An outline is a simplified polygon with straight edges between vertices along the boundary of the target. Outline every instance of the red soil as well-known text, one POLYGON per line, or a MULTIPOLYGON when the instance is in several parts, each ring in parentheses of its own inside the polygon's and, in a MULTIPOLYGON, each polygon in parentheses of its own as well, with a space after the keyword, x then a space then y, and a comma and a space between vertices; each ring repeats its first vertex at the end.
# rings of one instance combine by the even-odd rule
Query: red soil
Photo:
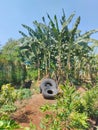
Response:
MULTIPOLYGON (((24 130, 24 127, 29 127, 31 122, 32 123, 37 127, 35 128, 38 130, 42 130, 40 127, 41 120, 44 118, 45 114, 45 112, 42 112, 40 109, 41 105, 42 107, 43 105, 48 103, 49 104, 57 102, 54 100, 48 100, 43 98, 42 94, 34 94, 30 99, 24 100, 21 102, 17 101, 19 102, 16 102, 16 104, 18 108, 18 110, 12 115, 13 119, 17 121, 23 128, 19 129, 16 130, 24 130)), ((81 93, 85 92, 85 89, 81 87, 79 87, 77 91, 79 91, 81 93)))
MULTIPOLYGON (((37 94, 33 95, 30 99, 25 100, 22 102, 17 102, 16 105, 18 106, 18 110, 13 114, 14 121, 15 120, 21 125, 19 126, 25 127, 29 127, 31 121, 34 125, 36 125, 37 130, 41 130, 40 125, 41 120, 42 120, 45 115, 45 113, 40 110, 40 107, 44 105, 45 104, 50 103, 50 104, 55 102, 55 100, 48 100, 43 98, 42 94, 37 94)), ((22 129, 17 129, 20 130, 24 130, 22 129)))

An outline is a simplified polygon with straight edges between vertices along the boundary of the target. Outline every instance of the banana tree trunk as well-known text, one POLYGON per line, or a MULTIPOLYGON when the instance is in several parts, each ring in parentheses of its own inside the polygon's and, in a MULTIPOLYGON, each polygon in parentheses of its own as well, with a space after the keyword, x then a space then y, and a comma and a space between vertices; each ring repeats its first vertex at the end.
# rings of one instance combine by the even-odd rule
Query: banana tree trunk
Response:
POLYGON ((67 68, 66 77, 67 81, 69 78, 69 74, 71 66, 70 59, 70 54, 68 54, 67 61, 67 68))

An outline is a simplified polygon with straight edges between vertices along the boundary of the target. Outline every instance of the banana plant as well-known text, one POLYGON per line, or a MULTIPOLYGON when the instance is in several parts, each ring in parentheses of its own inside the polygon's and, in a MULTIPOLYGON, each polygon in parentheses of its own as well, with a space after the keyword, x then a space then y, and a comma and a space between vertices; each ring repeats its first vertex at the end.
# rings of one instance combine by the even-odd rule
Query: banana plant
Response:
MULTIPOLYGON (((89 46, 89 43, 94 43, 94 44, 98 43, 98 40, 94 39, 91 38, 91 35, 97 32, 98 32, 98 30, 91 30, 82 34, 81 35, 81 30, 78 29, 78 27, 80 23, 80 16, 77 18, 71 30, 69 25, 70 25, 75 15, 75 13, 72 13, 67 20, 67 18, 66 18, 64 10, 63 9, 63 14, 60 20, 60 23, 59 23, 56 15, 54 15, 53 21, 49 14, 47 14, 47 15, 49 22, 48 24, 43 16, 42 19, 43 23, 39 23, 36 21, 33 22, 34 26, 35 26, 35 30, 28 26, 22 24, 23 27, 28 30, 28 36, 24 33, 20 31, 21 34, 27 39, 27 38, 31 39, 29 43, 27 44, 26 45, 24 41, 22 44, 21 50, 24 51, 25 49, 25 56, 30 59, 30 61, 34 60, 35 63, 37 61, 38 68, 44 72, 44 69, 46 75, 50 73, 52 74, 50 75, 51 77, 54 72, 56 76, 60 78, 62 77, 63 78, 59 80, 71 79, 70 80, 75 77, 79 77, 78 76, 84 67, 81 68, 83 65, 82 61, 88 63, 88 60, 91 55, 89 54, 93 51, 92 47, 89 46), (83 59, 84 59, 86 60, 82 60, 83 59)), ((84 65, 85 69, 84 69, 86 72, 86 67, 84 65)))

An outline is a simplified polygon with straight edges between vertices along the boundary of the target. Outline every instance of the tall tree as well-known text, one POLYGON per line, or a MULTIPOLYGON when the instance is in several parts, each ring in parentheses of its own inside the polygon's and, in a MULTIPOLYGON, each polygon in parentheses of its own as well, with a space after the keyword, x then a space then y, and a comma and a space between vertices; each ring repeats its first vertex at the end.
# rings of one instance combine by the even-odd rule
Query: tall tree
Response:
POLYGON ((19 54, 20 56, 19 50, 18 43, 19 45, 18 41, 17 41, 10 39, 1 50, 0 61, 0 84, 1 82, 0 86, 1 85, 5 83, 11 82, 16 84, 17 83, 21 82, 21 81, 25 80, 26 76, 26 70, 23 65, 23 62, 21 60, 19 54))
POLYGON ((78 28, 78 27, 80 23, 80 16, 77 18, 71 30, 69 26, 73 19, 75 15, 74 13, 70 15, 68 19, 66 18, 64 10, 63 9, 63 14, 60 20, 60 23, 59 23, 56 15, 54 15, 53 21, 49 14, 47 14, 47 15, 49 22, 50 23, 46 23, 46 21, 44 17, 42 17, 43 23, 39 23, 36 21, 33 22, 35 29, 32 29, 31 27, 22 24, 23 27, 28 30, 28 33, 29 35, 24 34, 23 32, 19 31, 25 38, 23 38, 27 40, 27 42, 23 42, 22 41, 20 49, 22 50, 20 51, 25 53, 25 58, 31 61, 33 61, 37 64, 38 70, 46 71, 46 75, 47 74, 51 73, 50 77, 54 73, 59 79, 62 77, 66 79, 70 79, 71 80, 75 78, 76 77, 77 79, 80 75, 81 70, 81 66, 83 66, 82 62, 82 59, 89 59, 90 55, 90 52, 92 52, 92 48, 89 45, 89 43, 98 43, 98 42, 96 39, 92 39, 90 36, 95 33, 98 32, 98 30, 91 30, 83 34, 81 34, 81 32, 78 28))

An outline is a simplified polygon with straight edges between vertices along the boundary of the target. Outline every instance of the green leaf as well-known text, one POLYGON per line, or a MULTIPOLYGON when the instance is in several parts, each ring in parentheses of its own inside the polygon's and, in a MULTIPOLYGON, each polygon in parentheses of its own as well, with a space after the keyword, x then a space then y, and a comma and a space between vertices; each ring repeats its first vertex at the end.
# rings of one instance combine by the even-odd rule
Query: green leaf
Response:
POLYGON ((63 23, 62 27, 62 31, 66 29, 65 28, 69 25, 73 18, 75 14, 73 13, 68 19, 68 20, 63 23))
POLYGON ((76 21, 71 32, 72 34, 73 37, 76 33, 78 26, 80 22, 80 16, 79 16, 76 21))
POLYGON ((24 37, 27 37, 27 35, 21 31, 18 32, 24 37))
POLYGON ((5 124, 4 123, 1 119, 0 122, 0 128, 3 128, 1 127, 5 124))

